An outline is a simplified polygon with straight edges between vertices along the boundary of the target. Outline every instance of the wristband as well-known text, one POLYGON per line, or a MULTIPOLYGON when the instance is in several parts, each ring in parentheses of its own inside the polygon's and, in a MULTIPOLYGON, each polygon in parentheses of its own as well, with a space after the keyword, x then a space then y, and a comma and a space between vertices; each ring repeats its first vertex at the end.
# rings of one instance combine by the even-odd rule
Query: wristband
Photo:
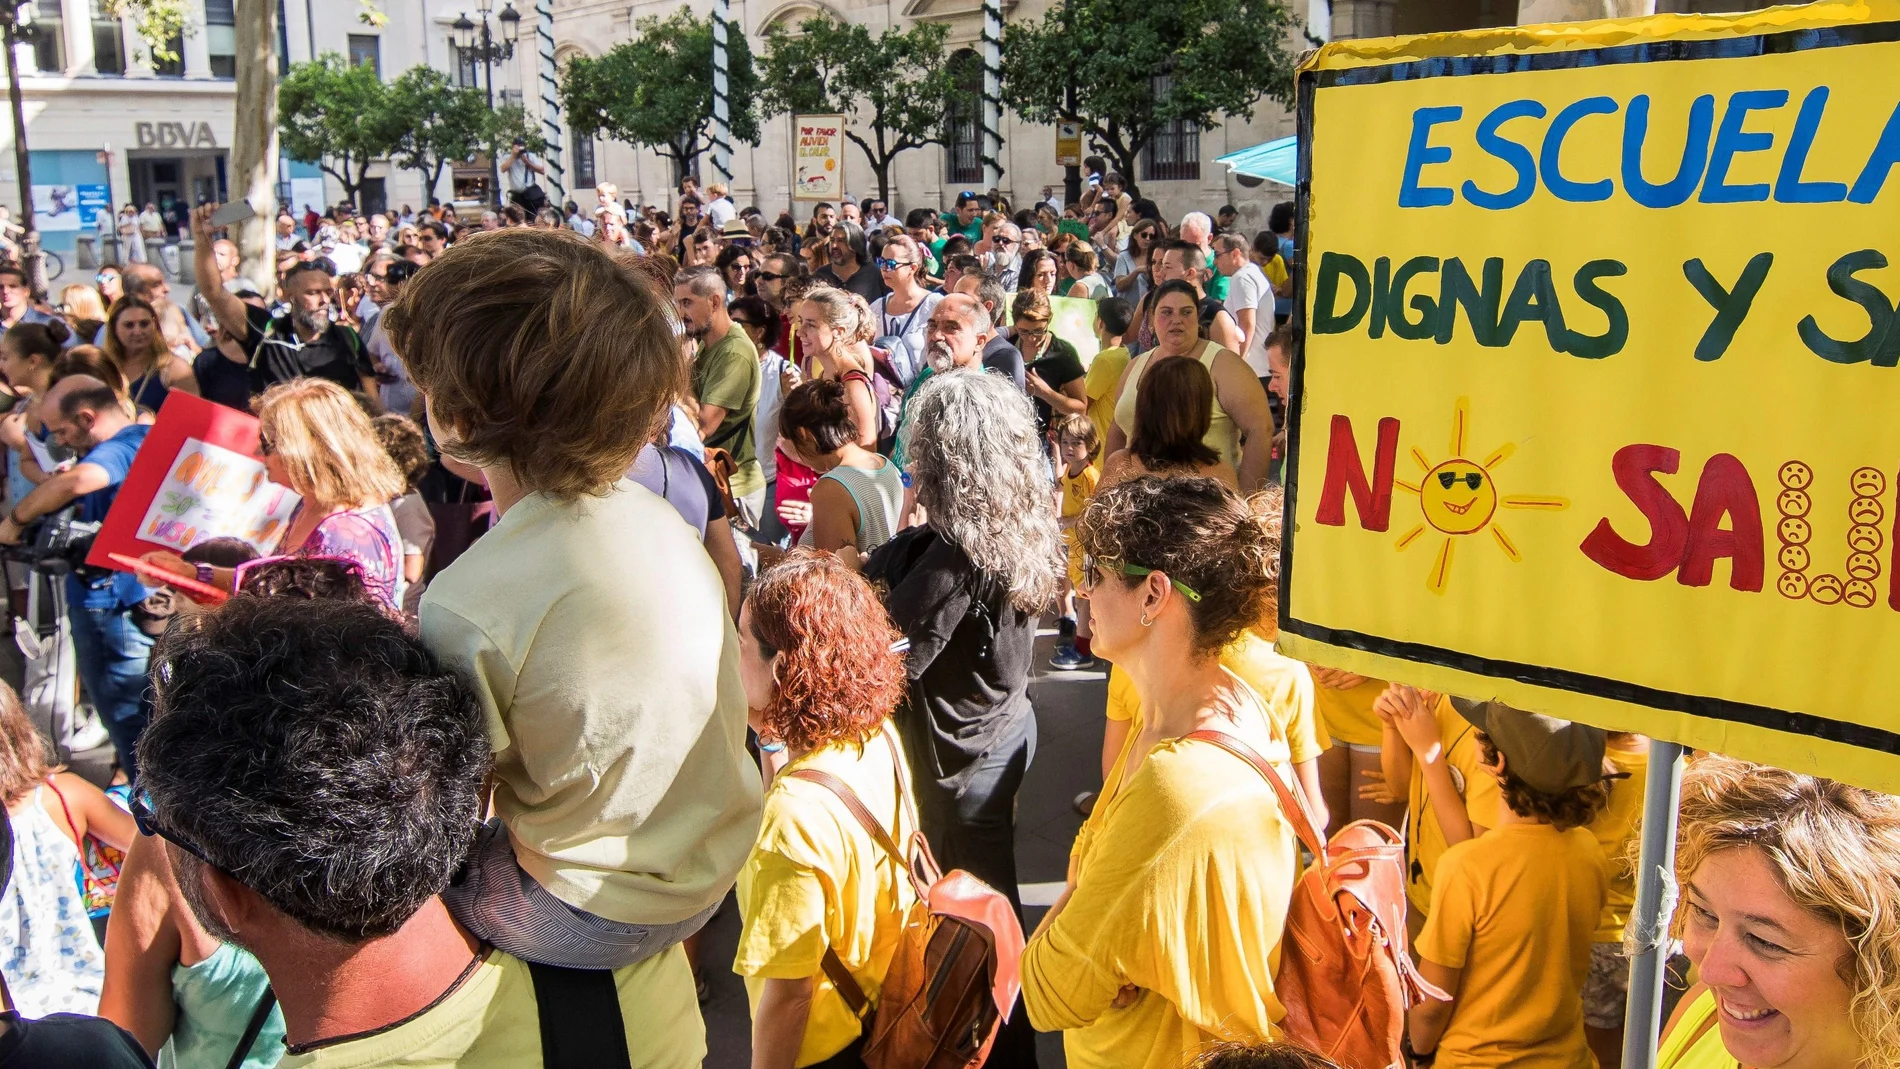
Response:
POLYGON ((1401 1033, 1401 1052, 1411 1063, 1417 1069, 1428 1069, 1434 1064, 1436 1057, 1436 1048, 1429 1052, 1420 1053, 1413 1048, 1408 1028, 1401 1033))
POLYGON ((23 521, 17 517, 17 506, 11 509, 7 515, 6 519, 17 527, 23 528, 28 525, 28 521, 23 521))

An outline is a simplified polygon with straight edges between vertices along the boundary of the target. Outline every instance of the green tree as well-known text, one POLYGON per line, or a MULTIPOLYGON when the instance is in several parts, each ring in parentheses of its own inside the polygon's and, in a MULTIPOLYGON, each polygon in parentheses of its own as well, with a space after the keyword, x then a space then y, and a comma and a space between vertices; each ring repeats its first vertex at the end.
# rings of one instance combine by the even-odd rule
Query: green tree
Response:
MULTIPOLYGON (((691 160, 711 147, 713 34, 711 19, 700 20, 684 8, 665 20, 650 15, 635 23, 635 39, 619 44, 600 57, 576 57, 568 62, 560 81, 561 103, 577 137, 602 133, 615 140, 650 147, 673 161, 676 178, 686 175, 691 160)), ((759 139, 759 81, 744 33, 736 22, 728 22, 729 126, 734 140, 756 145, 759 139)))
POLYGON ((454 84, 448 75, 432 67, 415 66, 406 71, 388 85, 392 108, 402 116, 403 134, 390 158, 397 166, 422 172, 427 192, 431 194, 438 188, 443 170, 453 162, 469 158, 487 146, 487 127, 492 118, 480 90, 454 84))
POLYGON ((1160 128, 1172 120, 1190 120, 1204 129, 1217 125, 1223 115, 1247 119, 1263 96, 1291 106, 1295 60, 1287 45, 1299 25, 1283 0, 1063 0, 1039 19, 1010 24, 1003 38, 1003 93, 1006 102, 1025 120, 1038 123, 1077 121, 1098 151, 1108 154, 1132 183, 1136 178, 1135 164, 1160 128), (1159 76, 1168 76, 1166 92, 1156 92, 1159 76))
POLYGON ((860 116, 868 137, 848 124, 844 135, 861 149, 872 167, 880 197, 889 203, 891 164, 900 153, 934 143, 945 143, 955 84, 945 47, 949 27, 941 23, 918 23, 907 30, 891 27, 874 36, 867 27, 822 16, 806 19, 795 34, 778 25, 767 31, 768 51, 763 61, 764 105, 767 113, 835 113, 860 116))
POLYGON ((353 66, 338 54, 328 52, 315 61, 294 64, 278 86, 278 119, 283 150, 293 159, 317 164, 341 183, 351 204, 358 203, 358 195, 372 161, 396 154, 404 144, 406 118, 398 98, 369 65, 353 66))

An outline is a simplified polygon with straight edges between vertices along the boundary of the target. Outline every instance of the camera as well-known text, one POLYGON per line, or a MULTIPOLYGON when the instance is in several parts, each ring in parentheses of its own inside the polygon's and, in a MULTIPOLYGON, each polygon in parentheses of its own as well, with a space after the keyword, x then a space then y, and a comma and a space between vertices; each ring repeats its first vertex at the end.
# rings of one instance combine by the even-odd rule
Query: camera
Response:
POLYGON ((27 529, 27 537, 20 545, 6 547, 4 554, 6 559, 25 563, 35 569, 49 575, 62 575, 86 569, 84 561, 101 526, 98 522, 84 522, 77 520, 77 505, 72 505, 39 519, 27 529))

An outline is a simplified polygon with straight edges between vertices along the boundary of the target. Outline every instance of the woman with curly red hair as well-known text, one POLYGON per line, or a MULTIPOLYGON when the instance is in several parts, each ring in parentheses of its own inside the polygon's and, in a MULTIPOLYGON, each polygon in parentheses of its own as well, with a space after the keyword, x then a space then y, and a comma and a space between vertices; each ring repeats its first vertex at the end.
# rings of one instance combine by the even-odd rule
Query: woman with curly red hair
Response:
POLYGON ((915 894, 908 878, 827 786, 791 774, 805 769, 829 774, 853 791, 896 841, 905 843, 918 827, 902 746, 888 716, 906 690, 904 660, 892 647, 899 637, 869 584, 831 554, 798 549, 755 583, 739 620, 740 666, 753 726, 767 751, 787 760, 766 791, 760 836, 738 877, 738 899, 744 924, 733 969, 745 977, 753 1013, 752 1069, 860 1068, 861 1022, 825 974, 824 956, 833 951, 874 1005, 915 894))

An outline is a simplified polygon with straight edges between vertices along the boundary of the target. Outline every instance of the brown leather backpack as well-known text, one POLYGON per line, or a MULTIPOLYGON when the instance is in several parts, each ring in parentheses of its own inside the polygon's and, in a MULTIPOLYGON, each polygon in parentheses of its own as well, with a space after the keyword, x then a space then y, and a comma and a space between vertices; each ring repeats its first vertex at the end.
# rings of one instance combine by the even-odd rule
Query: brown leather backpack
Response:
POLYGON ((1419 976, 1407 947, 1404 846, 1398 833, 1382 823, 1363 819, 1341 829, 1328 844, 1321 843, 1297 783, 1291 785, 1256 751, 1230 733, 1201 729, 1184 737, 1217 745, 1251 765, 1271 785, 1290 824, 1315 860, 1297 882, 1284 930, 1274 992, 1287 1011, 1281 1025, 1288 1039, 1326 1056, 1345 1069, 1404 1069, 1400 1046, 1408 1008, 1425 996, 1446 1001, 1451 998, 1419 976))
POLYGON ((910 878, 919 898, 908 914, 875 1008, 835 951, 827 947, 822 963, 825 974, 861 1021, 870 1013, 861 1059, 869 1069, 973 1069, 983 1063, 1020 990, 1019 960, 1025 945, 1020 923, 1007 898, 962 869, 943 876, 921 832, 911 835, 908 852, 900 848, 855 792, 839 778, 815 769, 799 769, 785 774, 813 782, 829 790, 910 878))

